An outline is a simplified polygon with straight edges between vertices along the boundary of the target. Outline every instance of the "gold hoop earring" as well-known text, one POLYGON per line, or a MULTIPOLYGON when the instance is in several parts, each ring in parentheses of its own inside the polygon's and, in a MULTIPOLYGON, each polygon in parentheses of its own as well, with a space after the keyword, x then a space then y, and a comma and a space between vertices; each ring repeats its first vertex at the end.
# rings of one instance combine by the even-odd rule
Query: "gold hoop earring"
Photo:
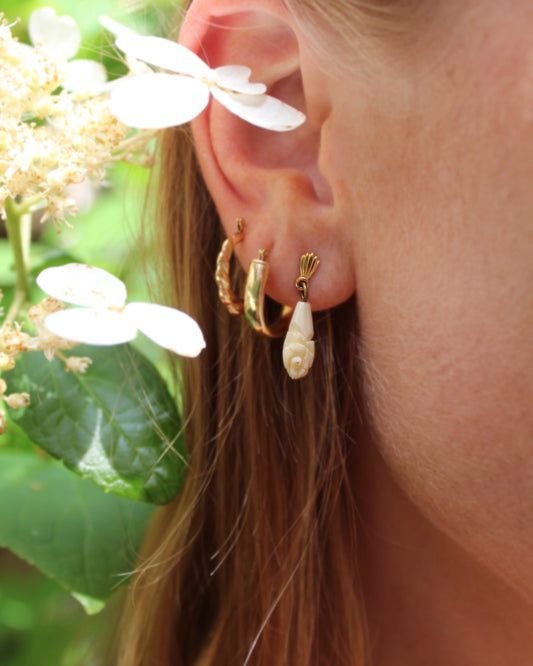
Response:
POLYGON ((283 346, 283 363, 291 379, 299 379, 307 375, 313 363, 315 354, 315 344, 312 339, 314 333, 311 307, 308 301, 309 280, 318 268, 320 262, 315 254, 309 252, 301 256, 300 263, 300 274, 295 283, 296 288, 300 291, 301 301, 296 304, 283 346))
POLYGON ((263 249, 259 251, 259 257, 251 262, 249 268, 245 287, 244 300, 244 313, 247 320, 251 327, 257 332, 265 336, 272 338, 280 337, 286 332, 289 320, 292 313, 292 308, 284 305, 277 319, 270 324, 267 324, 264 311, 266 285, 269 271, 269 266, 266 261, 267 251, 263 249))
POLYGON ((231 282, 229 274, 231 257, 235 246, 243 240, 244 234, 245 222, 243 218, 239 217, 236 220, 237 232, 225 240, 217 257, 215 276, 215 280, 218 287, 219 300, 225 305, 229 313, 233 315, 243 314, 243 303, 242 299, 238 298, 231 287, 231 282))

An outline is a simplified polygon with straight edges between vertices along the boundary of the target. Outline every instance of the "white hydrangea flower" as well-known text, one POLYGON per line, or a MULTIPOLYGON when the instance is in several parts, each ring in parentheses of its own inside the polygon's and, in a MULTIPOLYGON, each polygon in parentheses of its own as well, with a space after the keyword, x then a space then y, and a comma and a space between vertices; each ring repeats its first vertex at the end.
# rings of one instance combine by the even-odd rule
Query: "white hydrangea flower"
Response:
POLYGON ((61 301, 85 307, 61 310, 50 314, 45 321, 46 327, 57 336, 74 342, 95 345, 111 345, 125 343, 134 339, 139 330, 160 346, 182 356, 196 357, 206 345, 203 336, 197 323, 188 315, 176 309, 155 304, 134 302, 125 305, 127 293, 123 282, 105 270, 92 266, 74 263, 58 267, 51 267, 41 272, 37 278, 37 283, 44 292, 61 301))
POLYGON ((295 129, 305 121, 305 115, 289 105, 267 94, 265 84, 250 82, 251 69, 236 64, 212 69, 195 54, 183 46, 167 39, 150 36, 141 36, 131 31, 124 32, 117 29, 115 25, 110 28, 118 37, 115 45, 129 57, 146 62, 168 72, 154 72, 124 78, 112 88, 110 107, 112 112, 123 122, 131 127, 150 129, 158 129, 183 124, 198 116, 207 106, 211 95, 231 112, 250 123, 263 128, 280 132, 295 129))
POLYGON ((66 90, 77 91, 97 90, 105 84, 107 79, 107 74, 104 66, 96 61, 87 59, 74 59, 81 45, 82 39, 80 30, 74 19, 68 15, 58 16, 53 8, 45 7, 34 11, 30 16, 28 23, 28 30, 31 42, 35 46, 39 46, 48 57, 58 63, 65 63, 65 73, 62 85, 66 90))
MULTIPOLYGON (((45 205, 42 222, 51 219, 60 225, 77 212, 76 203, 71 196, 69 186, 89 180, 95 183, 103 181, 108 165, 119 160, 147 164, 151 157, 150 141, 154 133, 150 131, 132 132, 110 112, 108 95, 100 94, 108 87, 72 92, 65 90, 65 74, 66 60, 60 63, 49 56, 43 45, 33 48, 14 38, 5 19, 0 20, 0 218, 6 215, 5 205, 10 200, 20 207, 36 208, 45 205)), ((75 51, 77 41, 68 37, 70 29, 79 34, 76 24, 68 17, 55 18, 66 27, 63 34, 57 37, 57 42, 66 44, 61 52, 65 57, 75 51)), ((52 39, 54 23, 41 25, 43 14, 41 9, 32 18, 33 39, 52 39)), ((85 78, 79 88, 87 88, 88 82, 85 78)))

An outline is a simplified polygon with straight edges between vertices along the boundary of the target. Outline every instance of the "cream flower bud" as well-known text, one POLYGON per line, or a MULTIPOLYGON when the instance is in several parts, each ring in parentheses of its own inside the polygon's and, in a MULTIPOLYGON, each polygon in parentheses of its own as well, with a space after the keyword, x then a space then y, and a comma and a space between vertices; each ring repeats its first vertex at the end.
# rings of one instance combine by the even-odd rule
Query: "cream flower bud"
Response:
POLYGON ((22 407, 28 407, 31 403, 29 394, 24 392, 25 393, 14 393, 8 396, 4 396, 4 401, 9 407, 14 409, 22 407))
POLYGON ((27 351, 29 347, 28 346, 31 342, 31 336, 23 332, 17 327, 4 327, 0 332, 0 344, 6 354, 12 357, 21 351, 27 351))
POLYGON ((92 359, 88 357, 79 357, 71 356, 66 359, 65 364, 66 370, 83 374, 86 372, 90 364, 92 364, 92 359))
POLYGON ((63 168, 59 167, 49 172, 46 176, 46 182, 48 186, 57 189, 64 189, 68 183, 68 180, 65 176, 65 171, 63 168))
POLYGON ((47 315, 63 308, 63 303, 59 300, 51 297, 47 297, 29 308, 28 315, 33 324, 38 327, 39 325, 43 323, 47 315))
POLYGON ((0 409, 0 435, 1 435, 5 433, 7 428, 6 419, 6 415, 4 411, 0 409))
POLYGON ((4 353, 0 353, 0 370, 2 370, 6 371, 11 369, 15 367, 15 363, 14 359, 10 356, 4 353))

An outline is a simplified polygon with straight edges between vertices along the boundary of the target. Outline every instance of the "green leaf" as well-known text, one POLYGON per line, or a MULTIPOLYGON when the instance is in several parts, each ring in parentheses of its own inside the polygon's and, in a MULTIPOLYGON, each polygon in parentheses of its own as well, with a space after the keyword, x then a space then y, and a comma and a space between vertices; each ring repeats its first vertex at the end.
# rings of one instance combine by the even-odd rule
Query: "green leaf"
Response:
POLYGON ((131 345, 113 347, 76 347, 73 352, 77 356, 89 356, 94 361, 85 374, 66 372, 64 365, 59 359, 48 363, 41 352, 29 352, 19 356, 16 367, 4 375, 9 392, 26 392, 30 394, 32 406, 11 411, 11 416, 32 441, 77 473, 92 480, 106 490, 127 498, 157 504, 165 504, 173 499, 181 487, 185 465, 184 445, 176 406, 163 381, 153 366, 131 345))
POLYGON ((88 615, 93 615, 99 613, 105 606, 105 601, 88 596, 80 593, 72 592, 72 596, 80 603, 88 615))
POLYGON ((4 408, 6 419, 7 429, 0 437, 0 457, 4 449, 14 450, 26 452, 34 452, 35 448, 34 444, 30 441, 24 432, 14 423, 10 417, 11 410, 4 408))
POLYGON ((0 454, 0 543, 31 563, 72 592, 83 603, 87 610, 94 612, 101 609, 105 601, 125 580, 134 567, 139 545, 153 510, 150 506, 107 494, 93 484, 69 472, 60 464, 50 459, 31 453, 1 449, 0 454))

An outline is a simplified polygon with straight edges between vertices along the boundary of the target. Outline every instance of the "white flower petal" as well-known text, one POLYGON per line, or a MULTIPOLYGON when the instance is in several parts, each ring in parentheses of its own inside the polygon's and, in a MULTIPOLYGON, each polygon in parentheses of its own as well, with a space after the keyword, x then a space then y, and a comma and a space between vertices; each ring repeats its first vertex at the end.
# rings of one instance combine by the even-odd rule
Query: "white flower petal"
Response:
POLYGON ((116 43, 117 47, 126 54, 160 68, 198 78, 208 76, 211 71, 207 64, 192 52, 178 43, 163 38, 150 36, 130 36, 119 37, 116 43))
POLYGON ((111 32, 116 38, 134 36, 139 35, 135 31, 121 24, 115 20, 109 17, 105 16, 100 16, 99 19, 100 24, 107 30, 111 32))
POLYGON ((47 268, 38 275, 36 281, 39 287, 49 295, 64 302, 96 308, 103 308, 112 307, 119 308, 123 307, 126 297, 126 287, 122 281, 105 270, 96 267, 83 264, 70 263, 62 266, 47 268))
POLYGON ((251 83, 249 80, 252 72, 250 68, 243 66, 236 66, 228 65, 214 69, 217 75, 217 86, 234 92, 252 95, 261 95, 265 93, 267 89, 266 85, 262 83, 251 83))
POLYGON ((162 347, 182 356, 191 357, 196 357, 205 347, 204 337, 196 321, 186 314, 174 308, 148 303, 131 303, 125 306, 124 313, 140 331, 162 347))
POLYGON ((293 107, 273 97, 266 95, 245 95, 237 93, 230 93, 213 86, 211 90, 212 95, 231 112, 250 123, 266 129, 282 132, 292 130, 301 125, 306 119, 305 115, 293 107))
POLYGON ((209 100, 209 90, 206 85, 190 77, 159 73, 155 73, 131 77, 127 77, 117 83, 111 91, 110 106, 110 111, 124 123, 133 128, 156 129, 178 125, 189 121, 201 113, 207 105, 209 100))
MULTIPOLYGON (((140 36, 137 32, 130 28, 123 25, 109 17, 101 16, 98 20, 104 28, 113 33, 117 39, 125 37, 136 37, 140 36)), ((154 72, 148 65, 127 54, 126 55, 126 63, 130 72, 131 73, 137 75, 154 72)))
POLYGON ((65 72, 65 78, 62 85, 66 90, 79 92, 96 91, 105 85, 107 80, 107 75, 106 68, 100 63, 93 60, 85 59, 76 59, 67 64, 65 72))
POLYGON ((126 55, 126 63, 131 74, 138 75, 144 74, 153 73, 153 71, 150 66, 143 62, 132 57, 133 56, 126 55))
POLYGON ((121 312, 88 308, 62 310, 51 314, 45 320, 45 327, 54 334, 69 341, 93 345, 113 345, 128 342, 135 338, 137 330, 128 318, 121 312))
POLYGON ((81 32, 74 19, 66 15, 58 17, 54 9, 45 7, 35 11, 30 15, 28 23, 28 32, 33 45, 42 44, 45 51, 51 58, 58 60, 67 60, 75 56, 81 44, 81 32))

